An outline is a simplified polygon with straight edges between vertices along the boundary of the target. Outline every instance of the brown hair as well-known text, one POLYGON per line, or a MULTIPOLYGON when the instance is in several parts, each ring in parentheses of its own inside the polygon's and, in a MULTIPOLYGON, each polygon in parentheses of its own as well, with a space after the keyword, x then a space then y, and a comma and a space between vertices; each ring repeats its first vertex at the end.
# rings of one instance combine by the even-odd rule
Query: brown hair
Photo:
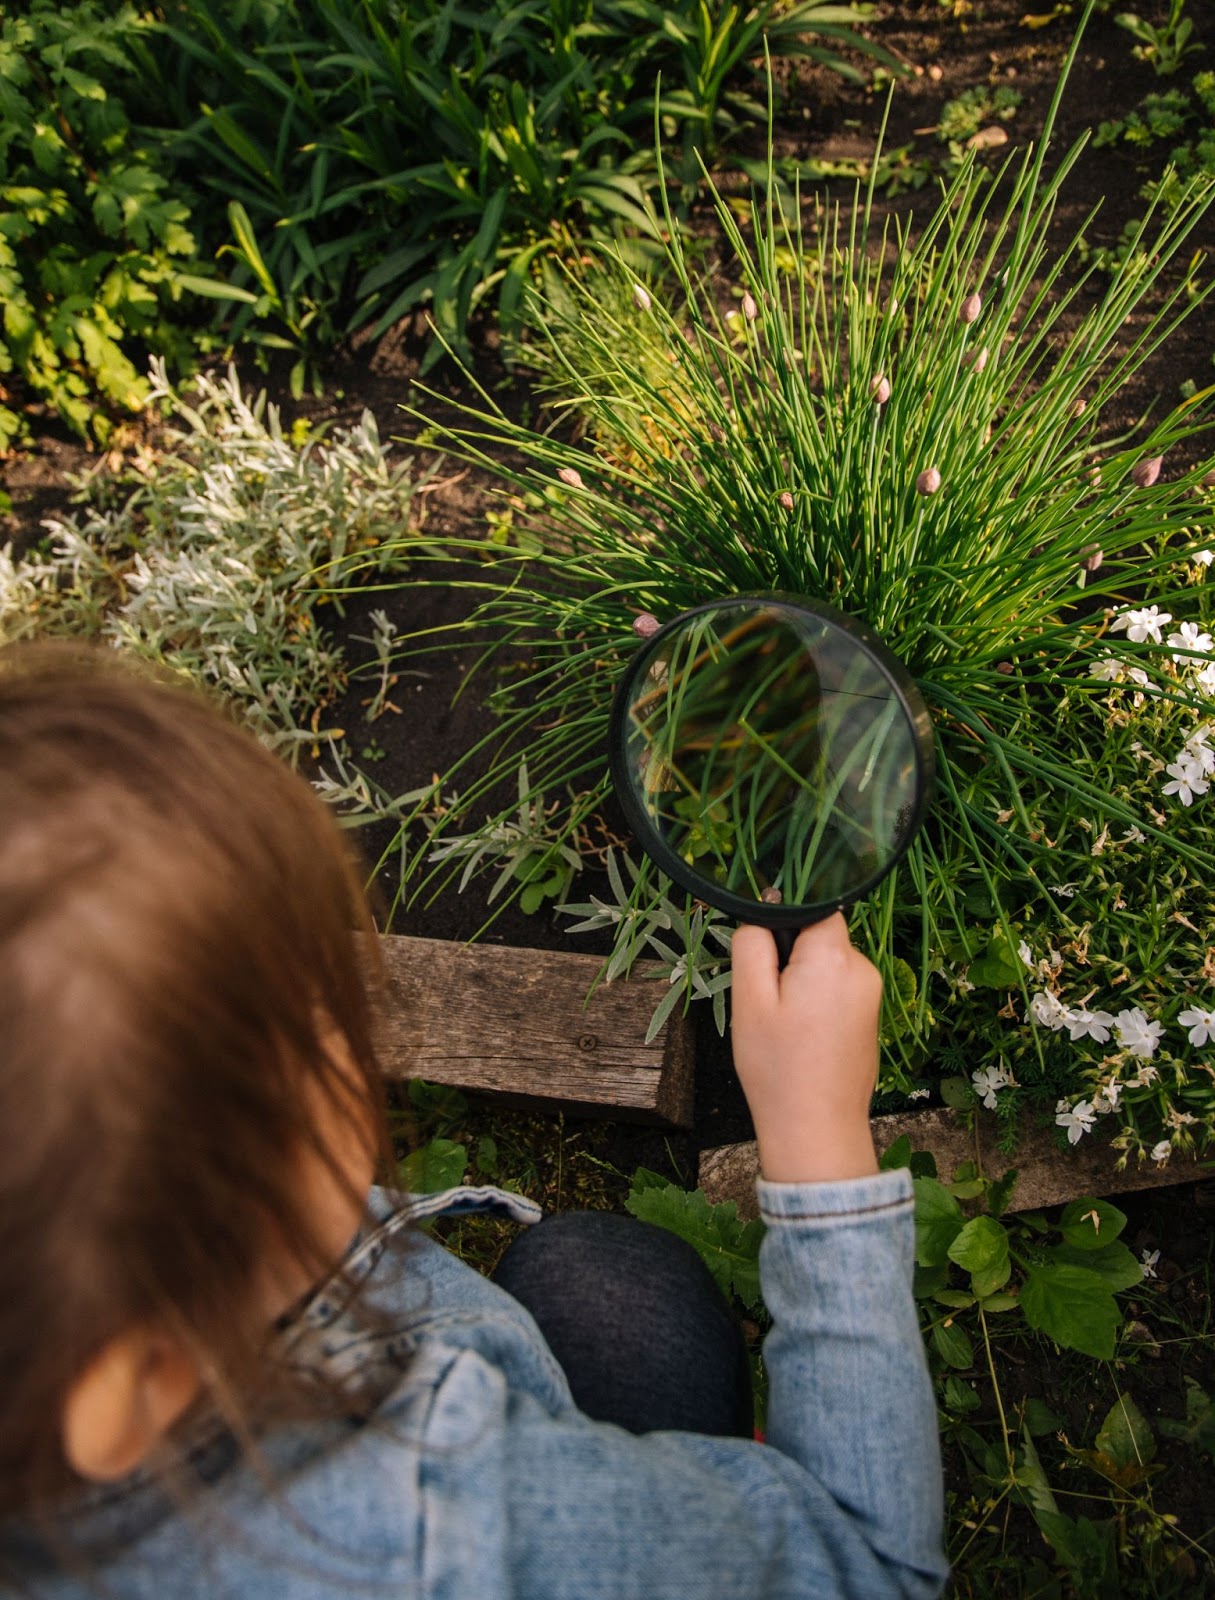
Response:
POLYGON ((55 1424, 71 1381, 114 1334, 152 1317, 185 1331, 224 1393, 245 1393, 264 1356, 267 1330, 248 1314, 267 1235, 286 1239, 315 1276, 326 1267, 295 1185, 300 1151, 311 1147, 336 1166, 315 1123, 326 1100, 383 1155, 387 1144, 364 970, 371 919, 339 829, 309 786, 193 692, 123 668, 110 653, 27 644, 0 653, 0 1369, 0 1515, 47 1502, 71 1482, 55 1424))

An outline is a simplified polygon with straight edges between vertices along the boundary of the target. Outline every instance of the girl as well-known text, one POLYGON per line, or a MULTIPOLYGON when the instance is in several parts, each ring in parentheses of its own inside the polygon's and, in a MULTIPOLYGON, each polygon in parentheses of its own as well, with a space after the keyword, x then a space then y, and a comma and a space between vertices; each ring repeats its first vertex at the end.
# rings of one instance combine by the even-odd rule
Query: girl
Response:
POLYGON ((343 837, 307 786, 190 692, 135 675, 108 656, 27 646, 0 657, 0 1579, 9 1592, 56 1598, 315 1600, 402 1594, 424 1600, 738 1600, 745 1597, 935 1596, 944 1582, 936 1414, 911 1296, 912 1220, 908 1174, 877 1171, 866 1113, 876 1069, 879 980, 836 917, 802 933, 783 973, 770 934, 744 927, 734 939, 734 1057, 755 1121, 762 1172, 762 1288, 775 1322, 765 1347, 771 1387, 767 1444, 750 1439, 737 1333, 695 1256, 671 1236, 621 1217, 553 1218, 522 1234, 490 1283, 409 1223, 487 1205, 534 1223, 531 1203, 488 1189, 412 1201, 371 1184, 389 1154, 373 1045, 374 938, 343 837))

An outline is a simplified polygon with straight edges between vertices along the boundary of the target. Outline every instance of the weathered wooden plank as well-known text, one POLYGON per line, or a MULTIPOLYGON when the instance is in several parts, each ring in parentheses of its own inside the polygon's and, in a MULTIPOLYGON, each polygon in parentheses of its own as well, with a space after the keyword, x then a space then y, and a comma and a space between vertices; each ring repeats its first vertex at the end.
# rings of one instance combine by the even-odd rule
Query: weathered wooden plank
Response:
POLYGON ((519 1103, 560 1103, 565 1110, 691 1126, 693 1111, 692 1036, 685 1019, 677 1015, 649 1045, 644 1038, 659 992, 640 975, 589 991, 602 963, 593 956, 387 935, 380 939, 386 973, 378 1047, 385 1075, 398 1078, 415 1077, 463 1089, 504 1095, 519 1103))
MULTIPOLYGON (((1065 1152, 1059 1151, 1047 1128, 1024 1125, 1015 1157, 1005 1156, 996 1149, 996 1119, 980 1116, 974 1130, 967 1130, 947 1109, 931 1109, 912 1113, 875 1117, 871 1123, 878 1151, 884 1150, 906 1133, 913 1149, 930 1151, 936 1159, 939 1173, 946 1182, 962 1162, 980 1158, 984 1172, 994 1177, 1015 1166, 1019 1174, 1010 1209, 1016 1211, 1060 1204, 1082 1196, 1101 1197, 1123 1192, 1177 1184, 1209 1176, 1210 1169, 1176 1155, 1165 1165, 1129 1162, 1124 1170, 1116 1170, 1117 1153, 1088 1140, 1065 1152)), ((756 1143, 748 1142, 701 1152, 699 1183, 712 1202, 734 1199, 741 1215, 749 1219, 757 1214, 754 1185, 758 1169, 756 1143)))

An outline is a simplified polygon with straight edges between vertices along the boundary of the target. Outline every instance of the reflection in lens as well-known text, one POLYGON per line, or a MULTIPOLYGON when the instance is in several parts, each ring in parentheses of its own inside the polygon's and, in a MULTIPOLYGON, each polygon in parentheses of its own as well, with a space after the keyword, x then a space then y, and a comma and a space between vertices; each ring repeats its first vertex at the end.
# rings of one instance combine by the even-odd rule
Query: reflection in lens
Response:
POLYGON ((849 899, 884 870, 906 844, 917 802, 917 734, 886 670, 846 628, 806 611, 749 602, 691 614, 680 627, 656 639, 636 665, 626 721, 627 765, 635 796, 656 832, 686 867, 712 885, 750 901, 778 896, 785 906, 819 906, 849 899))

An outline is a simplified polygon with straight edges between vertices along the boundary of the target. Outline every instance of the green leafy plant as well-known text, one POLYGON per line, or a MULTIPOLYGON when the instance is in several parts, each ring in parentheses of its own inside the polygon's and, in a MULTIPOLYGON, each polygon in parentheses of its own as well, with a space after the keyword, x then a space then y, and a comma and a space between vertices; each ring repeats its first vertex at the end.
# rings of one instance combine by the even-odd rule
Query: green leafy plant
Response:
POLYGON ((51 521, 44 545, 15 560, 10 547, 0 552, 0 640, 49 635, 97 638, 166 664, 220 692, 270 742, 292 757, 324 737, 318 719, 346 683, 343 649, 322 625, 327 582, 339 583, 389 536, 412 528, 413 464, 388 462, 371 414, 328 439, 306 428, 285 436, 276 407, 243 393, 234 371, 221 381, 204 375, 189 398, 173 389, 163 365, 153 364, 148 402, 169 404, 173 415, 165 453, 145 455, 124 491, 94 486, 100 499, 77 516, 51 521))
MULTIPOLYGON (((467 583, 480 600, 473 623, 531 651, 531 674, 490 693, 500 716, 488 765, 481 750, 447 774, 463 798, 432 834, 432 850, 526 758, 530 783, 571 843, 606 798, 606 725, 613 689, 636 643, 633 623, 734 593, 787 592, 827 600, 867 622, 910 668, 934 717, 939 777, 934 810, 905 862, 854 915, 854 934, 887 979, 882 1087, 921 1091, 947 1064, 934 1053, 972 1036, 962 1019, 985 1007, 983 1043, 970 1068, 996 1066, 1013 1035, 1019 1084, 1047 1111, 1091 1092, 1082 1026, 1051 1034, 1031 1006, 1041 946, 1102 949, 1110 984, 1128 985, 1116 1006, 1126 1091, 1111 1116, 1143 1158, 1164 1139, 1205 1139, 1213 1111, 1204 1076, 1179 1051, 1176 1075, 1141 1076, 1132 998, 1149 977, 1170 1016, 1200 984, 1212 833, 1203 810, 1191 807, 1179 833, 1161 806, 1181 804, 1148 770, 1199 733, 1212 686, 1196 670, 1206 657, 1133 620, 1133 598, 1150 589, 1165 627, 1177 617, 1203 636, 1207 460, 1171 474, 1161 466, 1175 446, 1200 439, 1212 397, 1199 393, 1136 439, 1108 437, 1101 415, 1123 382, 1204 296, 1188 269, 1167 282, 1210 206, 1215 185, 1195 181, 1178 210, 1140 223, 1137 263, 1090 296, 1095 276, 1077 260, 1084 226, 1060 249, 1048 242, 1056 199, 1081 147, 1045 171, 1046 143, 1010 159, 995 186, 968 161, 918 228, 878 229, 865 190, 850 210, 817 211, 811 248, 800 212, 771 191, 753 208, 754 239, 745 239, 723 199, 717 217, 737 260, 734 309, 722 285, 697 279, 675 231, 668 247, 672 290, 633 284, 631 300, 571 281, 568 306, 544 304, 552 404, 578 418, 579 443, 511 421, 489 401, 435 436, 504 480, 528 553, 473 539, 460 547, 481 563, 467 583), (1143 841, 1142 899, 1129 900, 1123 860, 1143 841), (1185 1125, 1173 1123, 1172 1095, 1186 1096, 1185 1125), (502 446, 523 464, 500 468, 502 446)), ((647 897, 679 901, 644 861, 616 937, 629 945, 647 897)), ((688 1000, 698 991, 680 953, 672 966, 688 1000)), ((421 875, 425 854, 411 850, 408 872, 421 875)))
POLYGON ((644 0, 529 0, 458 9, 434 0, 406 7, 400 0, 294 0, 235 11, 227 0, 181 0, 169 8, 145 83, 185 171, 199 172, 215 194, 207 215, 209 237, 218 244, 224 219, 231 223, 240 270, 229 333, 292 348, 301 384, 309 357, 349 331, 381 331, 417 307, 426 307, 442 337, 465 352, 470 314, 492 299, 507 330, 516 327, 523 289, 548 258, 627 230, 644 238, 653 228, 643 201, 657 179, 649 139, 660 78, 663 113, 671 132, 711 151, 759 109, 743 84, 766 39, 774 55, 810 56, 853 74, 841 49, 889 58, 855 31, 867 9, 808 0, 743 7, 688 0, 663 8, 644 0))
POLYGON ((1161 24, 1155 25, 1133 13, 1121 13, 1115 19, 1119 26, 1125 29, 1138 41, 1133 52, 1138 58, 1151 63, 1159 76, 1171 75, 1178 69, 1185 56, 1203 47, 1192 40, 1193 20, 1183 15, 1187 0, 1170 0, 1168 15, 1161 24))
POLYGON ((724 1295, 737 1298, 752 1314, 761 1310, 758 1257, 765 1226, 760 1220, 740 1221, 734 1201, 711 1204, 701 1190, 688 1191, 644 1168, 637 1168, 625 1205, 630 1214, 675 1233, 696 1249, 724 1295))
MULTIPOLYGON (((198 279, 189 207, 156 148, 133 130, 125 96, 135 94, 137 55, 150 23, 132 3, 111 7, 84 0, 65 6, 46 0, 35 0, 0 19, 0 379, 12 374, 26 394, 50 407, 82 437, 106 438, 114 412, 139 412, 149 396, 143 373, 149 351, 185 363, 198 341, 182 302, 183 292, 198 279)), ((26 423, 0 387, 0 449, 25 436, 26 423)))

